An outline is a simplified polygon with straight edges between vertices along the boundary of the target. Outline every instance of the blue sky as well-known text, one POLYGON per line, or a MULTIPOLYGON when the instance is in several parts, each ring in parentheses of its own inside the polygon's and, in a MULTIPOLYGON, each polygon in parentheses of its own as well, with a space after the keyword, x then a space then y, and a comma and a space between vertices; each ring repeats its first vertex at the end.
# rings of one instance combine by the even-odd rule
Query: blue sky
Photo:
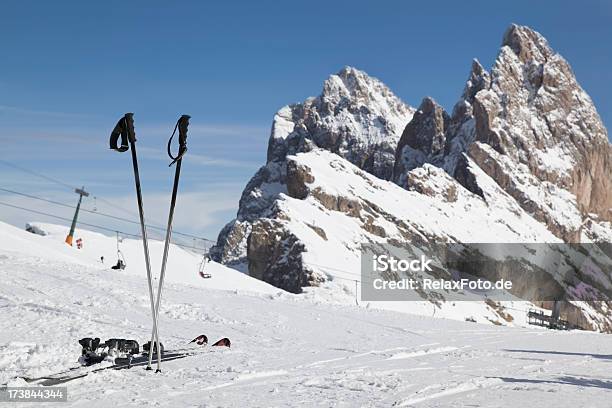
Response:
MULTIPOLYGON (((107 150, 108 133, 123 112, 134 111, 147 211, 152 222, 164 224, 172 177, 163 148, 177 118, 185 112, 192 116, 188 156, 185 160, 176 228, 214 238, 222 225, 234 216, 241 190, 265 158, 266 143, 273 114, 284 105, 318 94, 325 79, 345 65, 355 66, 382 80, 407 103, 416 106, 428 94, 450 109, 460 94, 474 56, 488 68, 497 54, 503 32, 511 22, 528 25, 541 32, 570 63, 582 85, 592 97, 608 129, 612 123, 612 49, 612 6, 604 0, 575 2, 403 2, 399 1, 211 2, 182 1, 178 2, 133 1, 75 2, 4 1, 0 21, 0 48, 3 54, 0 69, 0 157, 75 185, 84 185, 94 193, 134 211, 133 185, 129 156, 107 150)), ((0 164, 0 186, 69 202, 77 197, 65 189, 0 164)), ((20 225, 27 220, 45 218, 0 207, 0 219, 20 225)), ((63 215, 70 211, 1 194, 0 199, 63 215)), ((108 221, 85 214, 83 220, 100 223, 108 221)), ((116 210, 97 202, 98 207, 110 213, 116 210)), ((112 225, 134 232, 130 225, 112 225)))

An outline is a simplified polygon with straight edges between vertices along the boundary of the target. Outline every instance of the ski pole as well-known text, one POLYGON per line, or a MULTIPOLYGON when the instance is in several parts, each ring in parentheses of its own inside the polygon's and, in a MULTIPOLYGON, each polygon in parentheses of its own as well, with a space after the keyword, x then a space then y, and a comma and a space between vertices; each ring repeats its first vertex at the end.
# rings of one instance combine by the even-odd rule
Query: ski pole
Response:
MULTIPOLYGON (((149 293, 153 324, 153 332, 158 340, 158 335, 156 315, 155 311, 154 298, 150 260, 143 205, 137 157, 135 142, 136 142, 134 127, 133 113, 126 113, 118 122, 111 134, 110 139, 110 148, 119 152, 124 152, 131 148, 131 154, 134 174, 137 199, 140 221, 143 243, 149 293), (121 135, 121 146, 116 145, 121 135)), ((158 358, 160 352, 158 347, 158 358)))
MULTIPOLYGON (((167 226, 161 267, 159 284, 155 306, 155 323, 154 328, 158 328, 158 321, 164 280, 167 262, 172 229, 172 224, 178 189, 182 160, 183 155, 187 152, 186 140, 190 116, 186 115, 182 115, 177 122, 173 132, 168 142, 167 149, 169 157, 173 160, 169 166, 176 164, 174 180, 170 206, 167 226), (179 150, 177 156, 173 156, 171 150, 171 142, 178 128, 179 134, 179 150)), ((161 372, 160 344, 159 339, 154 330, 151 336, 151 340, 150 344, 153 344, 154 338, 157 337, 157 368, 156 372, 161 372)), ((149 354, 148 366, 150 367, 152 362, 152 351, 149 354)))

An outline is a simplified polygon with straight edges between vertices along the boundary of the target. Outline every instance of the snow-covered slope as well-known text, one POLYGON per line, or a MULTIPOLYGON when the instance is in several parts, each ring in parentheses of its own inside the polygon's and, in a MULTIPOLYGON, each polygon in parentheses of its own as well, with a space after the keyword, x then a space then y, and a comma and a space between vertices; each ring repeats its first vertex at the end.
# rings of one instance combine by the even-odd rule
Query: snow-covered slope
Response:
MULTIPOLYGON (((140 277, 144 288, 146 284, 146 272, 141 240, 123 238, 120 247, 127 264, 126 270, 116 271, 109 268, 117 262, 117 249, 116 238, 90 231, 77 228, 74 240, 81 238, 84 246, 80 249, 66 245, 64 241, 69 229, 63 226, 41 223, 31 223, 46 232, 46 236, 35 235, 0 221, 0 247, 6 253, 15 253, 45 260, 50 260, 73 263, 106 272, 111 282, 118 274, 140 277), (104 264, 101 263, 100 257, 104 257, 104 264)), ((166 276, 167 281, 187 284, 205 288, 227 290, 243 290, 261 293, 275 293, 282 290, 212 261, 206 267, 206 272, 213 276, 209 279, 202 279, 198 273, 202 257, 171 244, 169 254, 166 276)), ((163 241, 150 240, 149 246, 153 276, 159 275, 163 250, 163 241)))
MULTIPOLYGON (((192 406, 261 407, 333 406, 512 407, 534 403, 544 407, 580 407, 605 408, 609 406, 609 361, 612 351, 609 336, 584 332, 562 332, 502 327, 416 316, 347 305, 333 305, 278 291, 269 294, 263 286, 250 286, 250 290, 224 291, 170 282, 166 288, 160 322, 161 338, 167 348, 184 347, 186 342, 203 332, 212 340, 227 336, 233 341, 230 349, 205 348, 203 355, 165 363, 161 375, 137 367, 130 370, 101 372, 68 383, 68 401, 65 406, 78 407, 139 406, 182 407, 192 406)), ((150 337, 149 303, 141 271, 117 272, 96 265, 97 253, 93 248, 87 258, 79 250, 63 247, 61 229, 55 238, 41 237, 0 224, 0 311, 0 382, 16 386, 26 385, 19 377, 44 375, 74 366, 81 352, 77 340, 88 336, 133 338, 142 343, 150 337)), ((87 246, 107 239, 81 232, 87 246)), ((130 256, 130 267, 136 262, 137 252, 130 256)), ((211 281, 223 276, 221 267, 211 281)), ((258 282, 245 276, 245 282, 258 282)))

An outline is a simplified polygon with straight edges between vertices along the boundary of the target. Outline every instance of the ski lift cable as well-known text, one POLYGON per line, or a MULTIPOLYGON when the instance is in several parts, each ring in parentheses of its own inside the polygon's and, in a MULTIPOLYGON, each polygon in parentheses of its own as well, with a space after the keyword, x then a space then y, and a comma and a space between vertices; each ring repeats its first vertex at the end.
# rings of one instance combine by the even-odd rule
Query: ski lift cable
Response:
MULTIPOLYGON (((318 264, 310 262, 307 263, 310 265, 317 266, 323 268, 339 272, 345 273, 350 276, 354 274, 353 272, 347 270, 335 268, 330 266, 318 264)), ((352 279, 350 280, 356 280, 354 279, 356 278, 352 279)))
MULTIPOLYGON (((5 160, 0 160, 0 163, 16 169, 21 171, 41 178, 72 190, 76 188, 68 183, 62 181, 37 172, 19 165, 9 162, 5 160)), ((116 209, 124 212, 133 216, 137 216, 138 215, 134 212, 126 209, 122 207, 118 206, 110 201, 105 199, 99 195, 94 195, 94 197, 112 207, 116 209)))
POLYGON ((70 189, 74 191, 75 187, 56 179, 28 169, 5 160, 0 159, 0 163, 5 165, 19 170, 26 173, 39 177, 57 184, 70 189))
POLYGON ((111 207, 124 212, 125 213, 134 216, 139 216, 135 212, 124 208, 120 206, 118 206, 110 201, 105 199, 102 197, 98 195, 94 195, 93 198, 98 200, 106 204, 111 207))
MULTIPOLYGON (((0 201, 0 205, 33 213, 57 219, 64 221, 71 222, 71 219, 54 214, 25 207, 19 206, 12 204, 0 201)), ((115 233, 118 232, 125 236, 128 236, 140 239, 142 235, 131 233, 116 229, 79 221, 79 224, 82 225, 98 229, 115 233)), ((173 242, 173 245, 187 249, 202 250, 205 248, 196 247, 173 242)))
MULTIPOLYGON (((32 199, 50 203, 52 204, 70 208, 72 208, 75 206, 69 204, 56 201, 48 199, 38 196, 24 193, 13 190, 0 187, 0 191, 2 191, 32 199)), ((121 217, 116 216, 98 211, 89 210, 87 209, 81 208, 81 211, 121 221, 139 225, 139 222, 121 217)), ((173 230, 173 234, 194 238, 199 239, 206 242, 213 242, 215 241, 206 238, 197 236, 190 234, 177 231, 173 230)), ((165 228, 147 224, 147 228, 150 228, 162 231, 166 230, 165 228)))

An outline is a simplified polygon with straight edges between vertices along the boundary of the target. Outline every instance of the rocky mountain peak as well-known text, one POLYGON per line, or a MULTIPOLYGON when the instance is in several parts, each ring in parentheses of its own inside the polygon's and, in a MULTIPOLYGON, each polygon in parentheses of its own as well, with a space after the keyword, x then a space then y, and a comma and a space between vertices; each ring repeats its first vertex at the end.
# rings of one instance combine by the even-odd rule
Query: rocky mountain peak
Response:
POLYGON ((302 103, 287 106, 281 109, 275 116, 268 148, 268 161, 282 162, 287 155, 308 151, 315 147, 329 150, 347 159, 359 167, 381 178, 389 179, 392 173, 395 149, 405 126, 411 118, 414 109, 404 103, 396 96, 380 81, 355 68, 345 67, 336 74, 330 76, 324 83, 322 92, 318 97, 310 98, 302 103))
POLYGON ((580 86, 567 62, 551 48, 544 37, 528 27, 511 25, 504 35, 500 51, 491 71, 487 72, 477 60, 473 61, 468 79, 461 97, 455 106, 450 120, 446 119, 445 113, 430 100, 425 100, 406 128, 398 145, 394 170, 394 181, 405 188, 407 173, 426 163, 441 167, 476 194, 482 194, 483 189, 474 183, 462 155, 467 155, 530 213, 543 223, 560 238, 569 242, 580 242, 584 220, 593 214, 605 221, 612 221, 612 149, 608 141, 607 132, 590 98, 580 86))
POLYGON ((339 102, 341 98, 347 98, 356 102, 366 102, 370 99, 375 99, 374 92, 380 92, 387 95, 391 92, 385 85, 375 78, 371 77, 365 72, 349 66, 345 66, 336 74, 330 76, 324 83, 321 98, 331 101, 339 102))
POLYGON ((508 46, 523 63, 533 60, 541 63, 545 61, 554 54, 546 39, 539 33, 526 26, 511 24, 504 34, 502 42, 502 47, 508 46))
POLYGON ((418 109, 414 114, 412 119, 405 128, 397 147, 394 171, 394 179, 399 185, 404 185, 404 178, 407 172, 426 163, 432 163, 437 162, 437 158, 443 153, 445 146, 446 138, 445 134, 449 124, 450 118, 444 109, 435 100, 430 97, 425 97, 422 101, 418 109))
POLYGON ((504 35, 502 48, 492 69, 490 86, 477 92, 474 97, 475 143, 468 148, 470 156, 526 208, 559 236, 568 241, 578 241, 584 217, 593 212, 605 220, 612 219, 609 208, 612 197, 612 152, 605 128, 590 98, 579 84, 566 60, 553 51, 544 37, 528 27, 512 25, 504 35))
POLYGON ((484 68, 477 59, 474 59, 472 63, 471 69, 468 80, 466 82, 462 96, 462 99, 471 103, 478 92, 483 89, 487 89, 490 85, 490 75, 484 68))

